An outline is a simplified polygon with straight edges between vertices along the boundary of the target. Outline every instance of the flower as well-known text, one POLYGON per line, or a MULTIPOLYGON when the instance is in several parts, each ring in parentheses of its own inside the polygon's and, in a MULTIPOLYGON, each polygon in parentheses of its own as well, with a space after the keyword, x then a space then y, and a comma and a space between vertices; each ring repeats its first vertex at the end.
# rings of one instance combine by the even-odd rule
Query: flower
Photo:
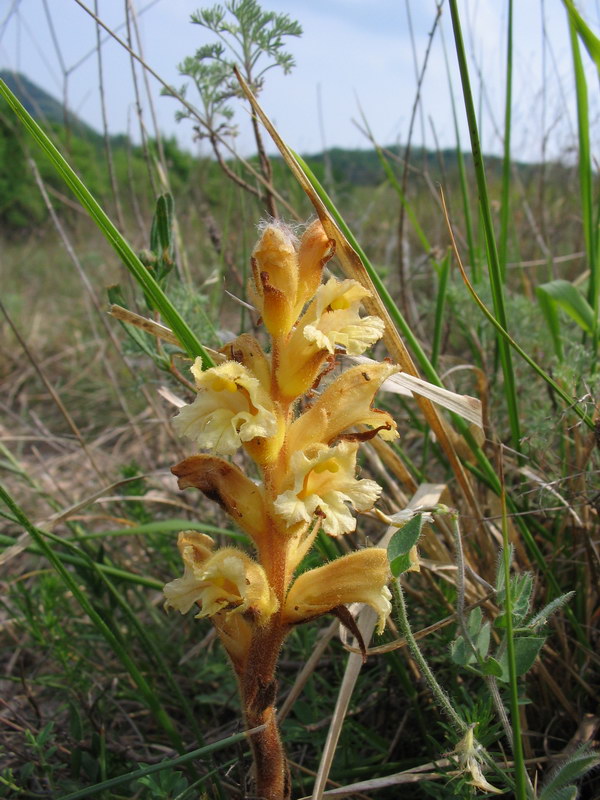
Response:
MULTIPOLYGON (((317 399, 310 409, 300 416, 291 426, 288 438, 288 448, 293 451, 314 442, 330 443, 344 431, 357 425, 368 425, 384 439, 391 440, 397 437, 397 425, 389 413, 371 406, 375 394, 385 380, 400 369, 397 365, 384 362, 354 367, 343 373, 331 383, 317 399)), ((357 440, 368 438, 364 436, 355 436, 357 440)))
POLYGON ((246 612, 263 625, 278 608, 278 602, 269 584, 263 568, 243 552, 234 548, 222 548, 212 552, 213 540, 207 535, 192 531, 183 531, 178 538, 178 547, 184 563, 184 576, 168 583, 164 588, 166 599, 165 607, 174 607, 183 614, 188 612, 194 604, 200 604, 199 618, 211 616, 227 610, 228 614, 246 612))
POLYGON ((378 614, 378 633, 382 633, 385 626, 385 622, 391 611, 391 594, 386 584, 389 578, 389 570, 386 550, 382 548, 368 548, 342 557, 321 567, 305 572, 296 579, 287 596, 283 610, 283 619, 287 622, 293 624, 299 623, 331 611, 338 606, 356 602, 368 603, 378 614))
POLYGON ((195 379, 198 395, 192 404, 183 407, 173 421, 177 433, 193 440, 202 448, 224 455, 231 454, 244 443, 250 442, 258 437, 265 438, 276 436, 278 429, 278 422, 270 397, 247 367, 236 362, 228 361, 215 367, 202 371, 200 358, 196 360, 191 369, 195 379))
POLYGON ((333 354, 337 346, 343 346, 349 355, 359 355, 381 338, 384 332, 384 321, 375 316, 360 317, 359 312, 360 301, 364 298, 370 296, 370 292, 355 280, 349 279, 340 282, 333 276, 326 284, 319 286, 314 299, 300 322, 299 328, 304 321, 303 336, 309 342, 314 342, 319 349, 323 349, 333 354))
POLYGON ((290 230, 282 225, 269 224, 265 227, 252 255, 251 261, 254 281, 255 299, 265 325, 270 334, 276 336, 287 335, 296 319, 295 311, 298 282, 298 261, 295 245, 295 240, 290 230))
POLYGON ((298 322, 286 345, 286 358, 276 365, 277 379, 282 395, 289 398, 295 398, 311 387, 326 357, 334 354, 342 346, 349 355, 360 355, 383 335, 385 324, 379 317, 372 316, 360 317, 359 310, 361 300, 371 294, 357 282, 351 279, 340 281, 332 277, 326 284, 319 286, 315 296, 298 322))
POLYGON ((333 448, 318 444, 312 448, 309 455, 300 450, 292 455, 289 473, 295 484, 276 498, 274 504, 275 511, 291 525, 301 522, 309 523, 315 514, 323 517, 322 526, 325 532, 331 535, 338 535, 355 530, 356 521, 346 504, 351 504, 357 511, 365 511, 371 508, 378 498, 382 488, 371 479, 356 480, 355 475, 358 443, 342 442, 333 448))
POLYGON ((178 478, 179 489, 195 487, 216 503, 237 522, 240 527, 250 535, 259 549, 268 526, 263 487, 255 483, 236 466, 221 458, 206 454, 201 454, 187 458, 172 468, 171 472, 178 478))
POLYGON ((324 266, 332 257, 335 251, 335 241, 328 238, 319 219, 314 221, 306 229, 301 239, 298 254, 298 287, 296 301, 296 311, 299 316, 305 303, 313 298, 320 284, 324 266))
POLYGON ((485 778, 482 772, 480 765, 482 761, 482 747, 476 741, 474 737, 474 725, 471 725, 464 737, 460 740, 452 754, 458 756, 459 766, 462 772, 469 772, 472 779, 469 784, 483 791, 498 794, 504 793, 502 790, 490 784, 485 778))

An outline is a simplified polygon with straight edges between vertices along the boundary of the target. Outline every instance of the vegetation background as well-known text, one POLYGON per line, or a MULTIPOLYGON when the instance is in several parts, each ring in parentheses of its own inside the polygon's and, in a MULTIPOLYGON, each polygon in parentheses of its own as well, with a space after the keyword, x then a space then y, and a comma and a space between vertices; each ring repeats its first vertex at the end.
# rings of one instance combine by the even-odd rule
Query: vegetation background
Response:
MULTIPOLYGON (((580 17, 571 15, 574 83, 578 101, 575 139, 564 159, 525 164, 514 161, 510 148, 511 53, 506 60, 507 106, 501 110, 506 154, 483 161, 460 140, 452 151, 421 150, 406 143, 382 148, 366 134, 364 151, 329 150, 305 160, 387 288, 396 319, 424 378, 482 400, 485 440, 454 419, 455 443, 486 521, 482 527, 461 495, 455 471, 413 401, 387 393, 379 400, 398 420, 402 438, 392 457, 369 450, 362 470, 386 485, 385 511, 399 511, 423 483, 446 484, 445 502, 459 509, 467 577, 456 563, 456 541, 441 517, 423 542, 423 570, 403 581, 412 628, 423 632, 422 650, 463 721, 477 724, 477 737, 498 765, 487 778, 512 796, 599 798, 600 782, 592 751, 600 722, 599 639, 600 605, 598 358, 598 187, 587 101, 598 85, 586 83, 583 59, 600 63, 598 42, 580 17), (440 186, 466 270, 478 296, 529 357, 517 354, 476 305, 459 273, 440 199, 440 186), (516 697, 504 655, 507 617, 515 623, 520 676, 516 697), (496 574, 504 536, 514 547, 509 602, 496 574), (512 729, 535 788, 519 784, 519 756, 509 746, 512 729), (481 649, 477 658, 463 651, 465 625, 481 649), (461 593, 484 610, 461 617, 461 593), (549 604, 556 613, 545 622, 534 614, 549 604), (509 720, 497 711, 518 701, 509 720)), ((180 572, 175 533, 194 526, 226 542, 240 538, 228 519, 198 497, 179 493, 169 468, 186 454, 171 430, 174 397, 190 400, 185 352, 106 315, 109 301, 158 321, 159 313, 66 187, 47 155, 29 138, 6 101, 1 101, 0 122, 1 437, 2 499, 2 684, 0 797, 141 798, 243 797, 250 765, 239 718, 235 682, 207 624, 163 612, 161 586, 180 572)), ((20 74, 0 75, 27 106, 152 272, 201 344, 215 348, 244 330, 261 331, 245 301, 248 268, 258 220, 270 212, 298 222, 309 218, 313 209, 280 157, 268 157, 260 134, 256 156, 245 161, 227 156, 228 106, 243 102, 231 86, 225 55, 213 49, 181 64, 194 108, 180 106, 183 124, 194 124, 215 149, 213 157, 197 158, 157 132, 135 145, 128 137, 91 129, 20 74)), ((449 756, 460 737, 436 705, 417 659, 405 646, 369 658, 359 675, 342 728, 326 788, 368 782, 345 797, 471 797, 471 773, 449 756)), ((279 672, 284 731, 297 797, 310 796, 348 658, 328 620, 298 629, 288 641, 279 672)), ((254 30, 256 51, 269 63, 286 69, 285 49, 259 37, 264 21, 254 30)), ((321 537, 314 562, 338 557, 345 544, 321 537)), ((358 546, 382 534, 378 522, 368 516, 359 522, 358 546)), ((454 86, 456 114, 471 90, 454 86)), ((231 19, 252 3, 228 4, 231 19)), ((376 645, 399 638, 393 625, 376 645)), ((261 78, 245 73, 256 92, 261 78)), ((430 42, 438 47, 435 18, 430 42)))

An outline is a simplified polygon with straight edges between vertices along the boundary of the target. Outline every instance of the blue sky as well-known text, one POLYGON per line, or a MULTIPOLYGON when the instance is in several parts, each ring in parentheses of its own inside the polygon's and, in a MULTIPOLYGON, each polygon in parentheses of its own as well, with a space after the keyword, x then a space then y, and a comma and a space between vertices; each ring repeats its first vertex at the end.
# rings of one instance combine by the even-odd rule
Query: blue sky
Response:
MULTIPOLYGON (((418 64, 422 62, 435 14, 435 0, 302 0, 262 0, 263 8, 289 14, 303 25, 303 38, 288 40, 297 65, 289 77, 272 71, 260 101, 292 147, 302 152, 316 152, 327 146, 368 147, 367 141, 354 124, 360 104, 379 143, 405 142, 415 93, 416 74, 407 13, 409 7, 418 64), (322 116, 317 113, 320 97, 322 116)), ((66 86, 69 107, 97 128, 101 128, 95 22, 73 0, 0 0, 0 67, 19 70, 60 99, 66 86)), ((532 160, 540 156, 543 129, 550 130, 549 151, 551 157, 567 153, 573 144, 574 98, 565 12, 560 0, 516 0, 515 5, 514 120, 513 151, 517 158, 532 160), (542 11, 544 16, 548 47, 542 48, 542 11)), ((479 71, 486 89, 481 103, 484 148, 499 153, 502 144, 496 130, 501 127, 504 110, 504 60, 507 4, 501 0, 463 0, 460 5, 477 94, 479 71)), ((169 83, 180 85, 176 64, 210 39, 210 34, 188 20, 200 4, 195 0, 135 0, 145 60, 169 83)), ((434 133, 442 147, 455 145, 450 99, 441 35, 443 30, 459 111, 463 147, 468 146, 448 9, 444 5, 441 26, 435 37, 422 92, 422 104, 415 128, 414 143, 434 147, 434 133)), ((110 132, 129 132, 135 139, 139 138, 129 57, 113 40, 102 45, 110 132)), ((162 97, 153 78, 148 79, 160 130, 176 136, 184 146, 195 149, 190 122, 174 123, 176 101, 162 97)), ((100 18, 125 37, 123 0, 97 0, 100 18)), ((253 151, 247 113, 241 107, 236 116, 241 132, 236 146, 243 154, 253 151)), ((578 4, 595 30, 598 17, 597 2, 590 0, 578 4)), ((147 127, 152 126, 146 97, 143 101, 147 127)), ((598 79, 590 71, 590 87, 597 93, 598 79)))

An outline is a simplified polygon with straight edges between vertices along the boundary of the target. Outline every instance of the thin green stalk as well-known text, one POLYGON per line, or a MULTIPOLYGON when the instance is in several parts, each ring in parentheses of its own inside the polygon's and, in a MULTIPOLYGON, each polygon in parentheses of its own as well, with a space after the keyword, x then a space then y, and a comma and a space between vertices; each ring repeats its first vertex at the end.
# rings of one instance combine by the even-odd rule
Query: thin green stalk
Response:
MULTIPOLYGON (((194 750, 175 758, 163 760, 159 763, 144 767, 139 769, 78 790, 62 796, 60 800, 80 800, 98 793, 133 781, 145 776, 183 765, 194 760, 210 754, 224 747, 236 744, 259 729, 255 729, 235 734, 227 738, 194 750)), ((219 768, 224 771, 230 764, 226 763, 219 768)), ((203 780, 207 779, 213 773, 207 773, 203 780)), ((229 763, 236 763, 236 759, 229 763)))
POLYGON ((513 734, 513 753, 515 764, 515 794, 516 800, 528 800, 528 780, 525 765, 521 734, 517 674, 513 633, 511 583, 511 550, 508 529, 508 521, 504 488, 501 494, 502 512, 503 561, 505 588, 506 651, 509 675, 509 686, 512 730, 513 734))
MULTIPOLYGON (((99 572, 110 576, 118 580, 160 591, 165 585, 155 579, 135 574, 125 570, 105 564, 95 564, 96 567, 99 572)), ((89 567, 88 559, 80 556, 65 553, 55 550, 57 557, 61 562, 77 567, 89 567)), ((45 552, 33 543, 25 547, 26 552, 36 555, 45 555, 45 552)), ((15 542, 14 538, 0 534, 0 545, 13 546, 15 542)), ((65 540, 55 536, 56 544, 63 544, 65 540)), ((49 536, 46 532, 39 531, 40 535, 49 536)), ((18 520, 14 520, 16 524, 20 524, 18 520)))
POLYGON ((444 315, 446 304, 448 280, 449 279, 451 258, 450 259, 451 251, 449 250, 444 257, 439 265, 438 272, 438 280, 433 337, 431 356, 431 363, 433 368, 437 371, 438 361, 440 353, 443 328, 444 315))
POLYGON ((409 648, 431 691, 440 707, 447 715, 462 735, 468 732, 469 727, 457 713, 448 698, 446 694, 438 682, 422 654, 413 633, 408 619, 407 610, 400 578, 392 581, 392 592, 394 599, 394 606, 396 610, 396 619, 409 648))
POLYGON ((456 107, 444 36, 442 34, 442 40, 445 64, 448 81, 448 88, 451 104, 456 143, 456 153, 460 186, 463 208, 467 246, 469 255, 472 279, 476 286, 481 280, 479 265, 479 260, 476 253, 473 231, 473 226, 465 164, 461 143, 456 107))
POLYGON ((576 29, 571 15, 567 12, 572 51, 576 93, 579 153, 579 173, 583 228, 586 253, 590 274, 588 288, 588 301, 593 310, 593 354, 597 353, 598 345, 598 322, 600 281, 598 274, 597 232, 594 218, 593 195, 593 180, 591 154, 589 113, 587 83, 583 66, 576 29))
MULTIPOLYGON (((495 236, 479 137, 477 120, 470 83, 467 61, 457 4, 457 0, 449 0, 457 55, 470 134, 472 152, 479 197, 479 203, 485 234, 488 256, 488 272, 490 280, 495 315, 504 330, 508 328, 505 308, 502 277, 495 236)), ((521 438, 516 385, 510 349, 506 341, 500 336, 497 340, 504 379, 504 389, 511 432, 512 447, 520 454, 521 448, 521 438)))
POLYGON ((191 358, 200 357, 204 368, 214 366, 214 362, 149 271, 142 263, 127 241, 116 228, 99 204, 47 135, 32 117, 4 82, 0 79, 0 93, 15 113, 24 127, 48 157, 60 176, 73 192, 127 268, 131 272, 153 304, 173 331, 187 353, 191 358))
POLYGON ((499 254, 500 268, 503 282, 506 282, 506 271, 508 244, 508 237, 510 202, 511 152, 511 133, 512 93, 512 72, 513 50, 512 46, 513 34, 513 0, 509 0, 508 5, 507 38, 505 111, 503 161, 501 200, 501 208, 499 254))

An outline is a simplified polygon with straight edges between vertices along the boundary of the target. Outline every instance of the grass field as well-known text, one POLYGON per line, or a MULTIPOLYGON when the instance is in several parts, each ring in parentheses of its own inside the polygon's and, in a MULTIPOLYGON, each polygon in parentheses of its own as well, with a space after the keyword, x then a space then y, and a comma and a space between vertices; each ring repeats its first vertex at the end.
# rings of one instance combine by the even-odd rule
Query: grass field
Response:
MULTIPOLYGON (((249 537, 232 519, 232 500, 216 504, 198 492, 180 491, 170 468, 199 449, 176 433, 171 419, 196 393, 189 370, 194 356, 209 356, 243 333, 253 334, 269 354, 283 346, 254 287, 250 259, 267 208, 298 228, 318 214, 337 247, 329 274, 373 287, 367 314, 389 315, 386 335, 366 353, 380 363, 388 357, 433 385, 475 398, 476 425, 461 397, 453 407, 384 390, 377 395, 377 406, 391 415, 400 435, 393 443, 367 436, 359 451, 360 476, 384 487, 377 509, 358 514, 357 530, 335 538, 315 529, 315 545, 299 566, 302 573, 378 543, 406 506, 431 510, 419 539, 420 570, 391 579, 394 610, 380 636, 364 612, 358 618, 369 654, 363 665, 351 622, 327 614, 292 629, 279 656, 276 703, 295 798, 464 798, 493 795, 551 800, 600 798, 597 749, 600 720, 600 494, 598 180, 586 100, 598 87, 587 79, 582 60, 600 57, 600 43, 573 10, 573 74, 578 100, 576 159, 522 165, 511 154, 479 162, 476 139, 471 152, 413 153, 407 170, 404 148, 373 148, 369 155, 339 153, 333 173, 319 156, 299 179, 289 167, 290 154, 241 162, 194 159, 169 143, 119 149, 114 184, 102 170, 90 171, 104 145, 69 139, 56 123, 34 144, 24 128, 31 123, 7 101, 0 114, 3 153, 33 153, 37 169, 15 154, 0 175, 0 236, 2 417, 0 431, 2 584, 0 798, 256 798, 237 682, 214 625, 164 608, 163 586, 182 574, 176 534, 185 529, 210 534, 221 547, 249 548, 249 537), (120 234, 93 210, 89 216, 64 183, 66 171, 50 154, 52 138, 99 200, 120 234), (131 323, 131 313, 150 321, 151 333, 131 323)), ((457 108, 478 128, 455 3, 451 2, 457 56, 464 59, 463 87, 455 86, 457 108)), ((267 478, 264 464, 247 447, 229 458, 254 481, 267 478)), ((398 526, 407 544, 420 518, 398 526)), ((506 143, 514 121, 500 109, 506 143)), ((274 789, 268 800, 289 796, 274 789)))

